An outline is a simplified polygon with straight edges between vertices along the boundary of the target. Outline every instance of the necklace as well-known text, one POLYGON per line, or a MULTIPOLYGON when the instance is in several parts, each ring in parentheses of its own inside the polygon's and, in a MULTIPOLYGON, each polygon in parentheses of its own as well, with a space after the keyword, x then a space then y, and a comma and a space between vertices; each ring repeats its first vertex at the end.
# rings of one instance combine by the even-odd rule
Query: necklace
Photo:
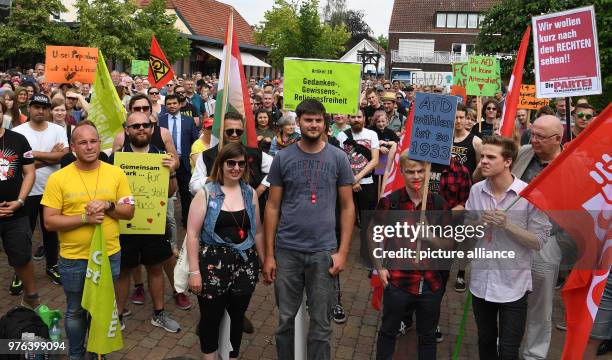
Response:
POLYGON ((306 178, 311 194, 311 203, 314 205, 317 201, 317 192, 318 184, 320 179, 322 163, 322 153, 325 147, 325 144, 322 150, 318 154, 318 167, 319 167, 318 171, 311 171, 306 171, 307 166, 304 161, 304 177, 306 178), (316 176, 316 181, 313 182, 312 172, 315 172, 316 176))
POLYGON ((241 241, 245 239, 247 235, 246 231, 244 230, 244 226, 246 214, 246 206, 243 212, 242 221, 240 225, 239 224, 237 220, 234 216, 233 212, 226 202, 225 203, 225 199, 223 202, 228 210, 228 211, 235 223, 238 229, 238 235, 241 241))
POLYGON ((90 201, 91 201, 96 198, 98 187, 100 169, 99 165, 97 169, 96 184, 93 197, 91 196, 84 180, 81 174, 81 170, 75 165, 76 170, 77 168, 77 172, 82 183, 87 193, 87 195, 90 201))

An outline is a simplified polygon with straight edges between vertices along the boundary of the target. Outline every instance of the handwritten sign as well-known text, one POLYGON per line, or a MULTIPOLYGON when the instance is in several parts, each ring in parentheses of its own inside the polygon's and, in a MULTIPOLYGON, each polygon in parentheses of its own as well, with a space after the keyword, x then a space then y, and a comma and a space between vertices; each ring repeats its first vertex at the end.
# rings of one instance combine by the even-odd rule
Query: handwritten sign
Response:
POLYGON ((451 85, 459 86, 465 88, 466 84, 468 66, 468 62, 462 62, 460 63, 453 63, 453 84, 451 85))
POLYGON ((132 60, 131 65, 131 73, 134 77, 139 75, 143 76, 147 76, 148 74, 149 63, 148 60, 132 60))
POLYGON ((164 234, 166 227, 166 212, 168 197, 169 169, 162 165, 162 160, 167 154, 148 154, 128 152, 116 152, 114 156, 114 164, 122 169, 128 177, 129 184, 135 199, 135 213, 133 219, 128 221, 120 221, 121 234, 164 234))
POLYGON ((453 144, 453 135, 457 102, 457 97, 451 96, 418 92, 416 95, 414 111, 414 119, 412 127, 409 154, 410 159, 425 161, 445 165, 450 164, 451 148, 453 144))
POLYGON ((415 85, 436 86, 440 86, 444 87, 451 86, 453 82, 453 76, 451 72, 432 72, 418 71, 414 71, 410 73, 411 79, 411 84, 415 85))
POLYGON ((602 85, 597 33, 594 6, 590 6, 534 17, 532 19, 534 45, 535 75, 535 84, 538 97, 545 98, 551 98, 602 94, 602 85))
POLYGON ((45 75, 45 81, 52 83, 72 83, 76 82, 87 83, 93 83, 98 59, 98 48, 93 48, 66 46, 47 46, 45 61, 46 66, 45 75))
POLYGON ((284 63, 285 74, 284 87, 284 109, 294 111, 299 103, 306 99, 316 99, 322 103, 328 113, 350 114, 355 115, 359 107, 361 64, 328 60, 285 58, 284 63))
POLYGON ((535 85, 521 85, 518 109, 538 110, 543 106, 549 105, 550 99, 540 99, 536 97, 536 90, 535 85))
POLYGON ((470 56, 468 63, 466 90, 467 95, 486 96, 491 96, 501 92, 500 65, 498 59, 494 57, 480 56, 470 56))

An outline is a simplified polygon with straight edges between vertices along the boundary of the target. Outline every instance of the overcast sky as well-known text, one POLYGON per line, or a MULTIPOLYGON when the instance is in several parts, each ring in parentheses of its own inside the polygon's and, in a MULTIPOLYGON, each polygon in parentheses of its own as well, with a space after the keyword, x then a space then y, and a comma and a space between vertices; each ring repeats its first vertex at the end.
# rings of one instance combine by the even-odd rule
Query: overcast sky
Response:
MULTIPOLYGON (((370 26, 374 32, 375 37, 382 34, 388 37, 388 28, 393 4, 393 0, 347 0, 347 8, 357 10, 364 10, 365 14, 365 20, 370 26)), ((262 20, 266 10, 270 10, 273 6, 275 0, 220 0, 221 2, 229 4, 235 7, 242 16, 248 21, 250 25, 256 25, 262 20)), ((320 4, 325 4, 326 0, 320 0, 320 4)))

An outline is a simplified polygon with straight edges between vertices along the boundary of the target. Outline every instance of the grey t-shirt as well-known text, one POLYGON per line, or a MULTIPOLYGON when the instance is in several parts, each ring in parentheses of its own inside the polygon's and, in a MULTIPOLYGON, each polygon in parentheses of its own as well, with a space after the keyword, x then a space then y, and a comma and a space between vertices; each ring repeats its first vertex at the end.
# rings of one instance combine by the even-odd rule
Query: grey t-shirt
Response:
POLYGON ((336 219, 335 211, 337 195, 337 187, 354 184, 354 177, 347 156, 343 151, 328 144, 318 153, 312 154, 302 151, 297 144, 293 144, 277 153, 272 163, 268 177, 271 186, 279 186, 283 188, 281 208, 281 214, 276 237, 276 247, 285 249, 306 252, 314 252, 337 249, 337 242, 335 233, 336 219), (316 198, 315 204, 312 201, 313 192, 316 198))

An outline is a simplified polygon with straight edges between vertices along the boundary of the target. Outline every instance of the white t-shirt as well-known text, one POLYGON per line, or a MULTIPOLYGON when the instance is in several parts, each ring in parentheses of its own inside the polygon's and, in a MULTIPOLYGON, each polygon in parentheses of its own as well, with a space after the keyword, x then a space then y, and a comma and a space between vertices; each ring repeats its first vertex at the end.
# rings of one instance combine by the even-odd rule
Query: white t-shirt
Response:
MULTIPOLYGON (((373 131, 364 127, 361 132, 357 133, 352 132, 353 138, 357 143, 362 145, 371 150, 380 148, 379 143, 378 135, 373 131)), ((347 139, 345 132, 340 132, 336 137, 340 144, 340 147, 344 149, 344 143, 347 139)), ((361 162, 365 161, 367 164, 367 159, 361 155, 354 155, 357 159, 349 159, 352 167, 355 162, 361 162)), ((361 179, 359 184, 373 184, 373 179, 371 175, 361 179)))
MULTIPOLYGON (((47 128, 43 131, 36 131, 31 128, 29 122, 27 122, 12 129, 12 130, 25 136, 29 143, 33 151, 50 152, 53 147, 58 143, 62 143, 66 147, 68 147, 68 143, 65 128, 59 125, 47 121, 47 128)), ((46 166, 36 169, 36 177, 35 182, 29 194, 31 196, 43 194, 48 178, 52 173, 60 169, 60 163, 52 165, 46 166)))

